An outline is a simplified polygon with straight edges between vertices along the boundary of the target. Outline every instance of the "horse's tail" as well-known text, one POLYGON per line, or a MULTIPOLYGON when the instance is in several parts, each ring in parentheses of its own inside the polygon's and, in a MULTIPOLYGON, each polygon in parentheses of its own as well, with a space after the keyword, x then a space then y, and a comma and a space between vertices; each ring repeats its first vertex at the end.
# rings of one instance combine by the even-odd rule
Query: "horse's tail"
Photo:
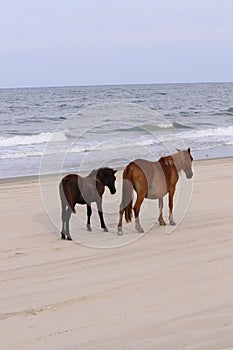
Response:
POLYGON ((121 210, 123 210, 125 214, 125 219, 127 223, 131 222, 132 218, 132 213, 133 193, 133 188, 132 181, 133 183, 132 175, 132 171, 131 164, 129 164, 125 169, 123 173, 123 179, 122 196, 121 207, 120 205, 121 210))
POLYGON ((73 197, 73 193, 71 189, 68 177, 66 175, 61 181, 59 185, 59 190, 61 202, 64 204, 64 203, 69 206, 73 213, 76 213, 75 208, 75 203, 73 197))

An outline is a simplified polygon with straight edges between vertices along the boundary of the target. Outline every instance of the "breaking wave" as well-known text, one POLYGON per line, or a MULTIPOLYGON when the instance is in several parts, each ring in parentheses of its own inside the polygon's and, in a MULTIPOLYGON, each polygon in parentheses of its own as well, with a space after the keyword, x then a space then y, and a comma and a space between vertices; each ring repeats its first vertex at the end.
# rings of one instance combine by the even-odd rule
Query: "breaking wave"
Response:
POLYGON ((0 137, 0 147, 9 147, 13 146, 26 145, 41 144, 49 142, 60 142, 65 141, 67 140, 67 136, 63 132, 59 132, 57 133, 43 133, 32 135, 17 135, 9 137, 0 137))

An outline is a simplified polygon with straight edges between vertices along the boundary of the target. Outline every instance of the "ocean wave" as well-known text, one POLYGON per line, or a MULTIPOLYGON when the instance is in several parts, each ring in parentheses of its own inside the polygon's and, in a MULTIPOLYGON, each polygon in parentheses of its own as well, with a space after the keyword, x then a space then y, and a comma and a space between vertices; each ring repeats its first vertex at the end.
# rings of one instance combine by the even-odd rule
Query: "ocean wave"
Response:
MULTIPOLYGON (((66 149, 65 145, 62 147, 56 147, 58 146, 50 147, 45 149, 44 147, 40 147, 40 149, 35 149, 35 147, 31 146, 28 148, 24 148, 17 152, 13 152, 8 149, 0 153, 0 159, 11 159, 31 157, 39 157, 54 154, 61 154, 65 155, 67 153, 74 153, 97 152, 101 152, 116 151, 120 149, 134 148, 141 147, 151 146, 160 142, 155 139, 147 139, 139 141, 132 140, 132 143, 124 140, 120 139, 119 140, 111 143, 107 142, 105 143, 101 142, 94 144, 73 144, 73 146, 66 149)), ((25 145, 21 145, 22 147, 25 145)))
MULTIPOLYGON (((124 131, 129 131, 128 129, 112 130, 118 133, 118 136, 107 138, 81 138, 73 143, 67 142, 71 136, 64 132, 50 133, 43 133, 35 135, 16 135, 9 137, 0 137, 0 146, 1 148, 0 159, 7 159, 43 156, 45 150, 46 154, 73 153, 98 152, 115 152, 124 149, 126 153, 128 149, 148 147, 161 144, 161 140, 148 131, 150 127, 162 130, 167 130, 167 134, 160 134, 164 142, 174 140, 174 135, 177 135, 179 138, 192 143, 194 147, 199 147, 200 143, 204 148, 214 145, 224 145, 228 146, 233 144, 233 126, 201 129, 193 129, 179 123, 173 123, 150 125, 146 125, 140 127, 149 132, 146 134, 140 134, 136 133, 130 137, 125 137, 124 131), (178 133, 174 134, 173 128, 180 129, 178 133), (45 144, 48 144, 47 149, 45 144)), ((139 127, 133 127, 132 131, 138 131, 139 127)))
POLYGON ((174 128, 177 129, 194 129, 192 127, 181 123, 175 122, 172 123, 174 128))
POLYGON ((71 153, 89 152, 94 151, 107 151, 116 150, 124 148, 124 149, 131 148, 142 147, 151 146, 157 143, 159 143, 159 140, 153 139, 147 139, 149 140, 138 141, 128 142, 120 140, 118 142, 106 143, 101 143, 93 145, 74 145, 70 150, 71 153))
POLYGON ((60 142, 65 141, 67 140, 67 136, 63 132, 59 132, 57 133, 43 133, 31 135, 17 135, 10 137, 0 137, 0 147, 9 147, 23 145, 27 145, 40 144, 50 142, 60 142))
POLYGON ((233 107, 230 107, 230 108, 222 110, 217 111, 210 114, 212 116, 232 116, 233 114, 233 107))
POLYGON ((30 157, 41 157, 43 155, 43 151, 25 151, 25 152, 7 153, 0 153, 0 159, 16 159, 30 157))
POLYGON ((142 128, 144 128, 149 131, 161 131, 165 129, 192 129, 192 127, 186 125, 178 122, 168 122, 166 123, 150 124, 146 124, 142 125, 142 128))
MULTIPOLYGON (((106 134, 113 133, 113 134, 120 133, 118 134, 125 133, 136 133, 138 136, 138 132, 140 132, 140 131, 144 133, 147 131, 163 131, 166 129, 173 128, 175 124, 177 128, 182 128, 182 124, 165 122, 164 123, 160 122, 162 123, 154 124, 150 124, 134 125, 136 126, 130 125, 125 125, 123 122, 122 126, 118 127, 119 123, 114 127, 109 128, 110 123, 105 129, 102 125, 89 130, 90 133, 97 134, 106 134)), ((72 131, 67 131, 66 134, 69 137, 74 137, 74 133, 70 132, 72 131)), ((184 125, 183 128, 187 128, 184 125)))
POLYGON ((227 109, 226 114, 231 115, 233 115, 233 107, 231 107, 227 109))
POLYGON ((197 138, 220 137, 229 137, 233 138, 233 126, 228 126, 230 127, 226 127, 210 128, 206 129, 196 130, 185 132, 180 133, 181 136, 194 139, 197 138))

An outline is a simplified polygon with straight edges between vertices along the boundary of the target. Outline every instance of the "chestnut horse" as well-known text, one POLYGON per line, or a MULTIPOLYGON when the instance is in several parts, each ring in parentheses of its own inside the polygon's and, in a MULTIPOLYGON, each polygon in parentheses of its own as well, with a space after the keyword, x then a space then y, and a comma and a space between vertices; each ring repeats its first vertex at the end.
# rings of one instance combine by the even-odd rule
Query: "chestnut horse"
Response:
POLYGON ((169 221, 170 225, 175 225, 173 218, 173 199, 177 182, 179 178, 179 173, 182 169, 185 173, 187 178, 191 178, 193 176, 192 167, 192 161, 193 159, 190 152, 190 147, 186 150, 180 150, 176 153, 165 157, 161 157, 158 161, 154 162, 142 159, 138 159, 128 164, 124 170, 123 175, 122 199, 120 207, 118 229, 118 234, 122 234, 122 218, 125 211, 125 216, 126 222, 131 222, 132 218, 132 209, 134 209, 135 223, 135 228, 140 233, 144 232, 140 224, 139 217, 140 208, 144 198, 153 199, 159 199, 159 211, 160 211, 158 220, 161 225, 166 225, 162 215, 163 203, 163 198, 168 192, 169 196, 169 221), (132 208, 133 203, 133 189, 137 192, 137 198, 134 207, 132 208))
POLYGON ((109 232, 107 228, 104 221, 102 207, 102 197, 105 190, 106 185, 109 189, 111 194, 116 194, 115 181, 116 179, 115 174, 117 170, 114 170, 110 168, 100 168, 100 169, 92 171, 88 176, 82 177, 76 174, 70 174, 65 176, 61 181, 59 185, 59 189, 62 209, 62 223, 61 238, 63 239, 72 240, 69 229, 69 222, 72 212, 75 213, 75 207, 76 203, 82 205, 86 204, 87 208, 87 223, 86 227, 88 231, 92 231, 90 222, 90 218, 92 213, 91 203, 96 202, 101 225, 105 232, 109 232))

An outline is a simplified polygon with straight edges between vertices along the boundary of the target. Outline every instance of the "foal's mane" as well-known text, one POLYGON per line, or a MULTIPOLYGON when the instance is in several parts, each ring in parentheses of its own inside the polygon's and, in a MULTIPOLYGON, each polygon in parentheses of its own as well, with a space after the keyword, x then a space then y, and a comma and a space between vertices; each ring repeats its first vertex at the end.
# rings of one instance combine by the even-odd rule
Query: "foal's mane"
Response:
POLYGON ((95 169, 94 168, 88 176, 93 177, 101 178, 103 176, 107 176, 113 173, 113 169, 106 167, 102 167, 104 168, 95 169))

